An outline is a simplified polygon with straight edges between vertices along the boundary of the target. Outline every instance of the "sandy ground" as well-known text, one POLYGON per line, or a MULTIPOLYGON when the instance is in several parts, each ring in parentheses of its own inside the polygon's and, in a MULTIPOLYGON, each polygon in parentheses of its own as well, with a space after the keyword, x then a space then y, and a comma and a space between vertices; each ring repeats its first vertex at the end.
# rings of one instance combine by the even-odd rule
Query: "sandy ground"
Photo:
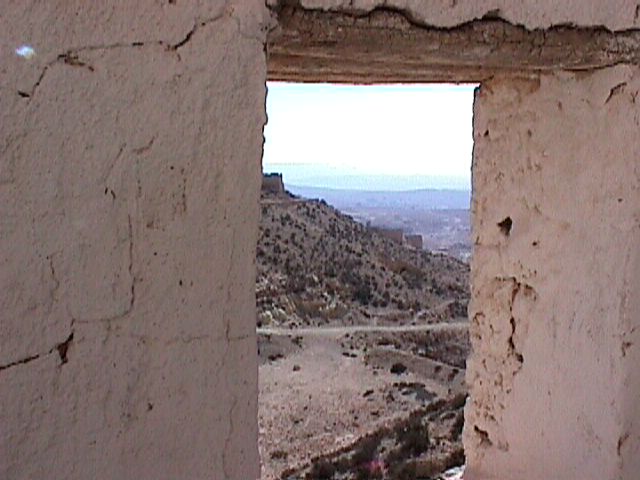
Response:
MULTIPOLYGON (((260 438, 259 445, 262 462, 262 480, 281 479, 284 471, 291 471, 308 464, 315 457, 345 448, 384 425, 388 425, 435 400, 463 390, 464 371, 449 364, 412 354, 406 349, 389 344, 385 337, 399 331, 370 330, 306 328, 292 331, 281 329, 259 331, 261 362, 259 374, 259 420, 260 438)), ((446 324, 426 327, 435 330, 464 331, 466 324, 446 324)), ((416 327, 407 326, 405 335, 416 334, 416 327)))

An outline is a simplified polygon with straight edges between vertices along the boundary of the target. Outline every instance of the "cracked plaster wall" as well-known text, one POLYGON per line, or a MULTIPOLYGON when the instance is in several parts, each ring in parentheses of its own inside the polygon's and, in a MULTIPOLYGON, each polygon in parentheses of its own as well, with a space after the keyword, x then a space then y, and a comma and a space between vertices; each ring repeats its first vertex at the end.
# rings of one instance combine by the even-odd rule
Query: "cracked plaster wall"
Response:
POLYGON ((633 480, 640 469, 640 384, 638 343, 640 268, 640 144, 637 140, 640 112, 636 100, 640 88, 638 18, 640 9, 635 2, 610 2, 605 9, 600 2, 546 2, 362 0, 303 0, 278 3, 280 27, 270 38, 270 74, 281 79, 384 81, 472 80, 482 82, 474 108, 474 255, 472 269, 471 335, 474 352, 467 367, 471 395, 467 405, 464 437, 468 480, 543 479, 547 478, 633 480))
MULTIPOLYGON (((253 286, 266 69, 263 49, 270 20, 262 0, 105 2, 10 0, 3 3, 0 19, 0 306, 0 478, 189 478, 252 479, 258 475, 256 409, 257 392, 253 286), (23 42, 35 46, 36 56, 28 60, 16 57, 13 50, 23 42)), ((410 36, 404 23, 387 42, 398 60, 393 68, 409 79, 461 79, 483 67, 475 80, 485 80, 475 108, 474 233, 477 239, 473 268, 473 355, 468 369, 473 395, 468 405, 465 435, 470 480, 562 478, 632 479, 639 469, 639 377, 632 367, 640 362, 637 345, 638 219, 637 67, 602 68, 612 63, 635 64, 636 37, 606 36, 599 56, 584 55, 574 61, 583 73, 562 73, 565 58, 597 32, 589 31, 563 51, 562 35, 546 57, 535 39, 517 54, 492 60, 504 29, 475 32, 482 41, 468 50, 463 39, 439 43, 448 30, 431 29, 432 40, 410 36), (442 75, 442 59, 412 50, 404 62, 401 38, 418 49, 455 53, 442 75), (422 76, 409 76, 422 63, 422 76)), ((621 32, 639 26, 637 2, 552 1, 266 0, 275 12, 282 4, 360 16, 379 10, 398 12, 410 26, 454 27, 483 18, 499 18, 528 30, 566 24, 621 32)), ((340 49, 335 36, 316 42, 321 54, 340 49)), ((377 61, 380 69, 391 56, 386 53, 377 61)))
POLYGON ((87 479, 252 479, 258 477, 256 410, 257 374, 253 280, 257 228, 266 68, 263 48, 268 16, 262 1, 228 1, 104 2, 19 0, 4 2, 0 10, 0 464, 0 478, 10 480, 44 478, 87 479), (21 59, 13 50, 22 44, 33 45, 36 55, 21 59))
POLYGON ((640 209, 640 144, 637 133, 640 123, 640 70, 635 66, 622 66, 591 73, 559 73, 518 79, 495 78, 483 84, 477 93, 474 112, 473 237, 471 332, 474 351, 468 365, 467 379, 472 392, 466 409, 465 442, 469 479, 635 479, 640 468, 640 450, 638 349, 640 318, 640 209))
POLYGON ((507 0, 437 0, 433 1, 415 0, 266 0, 268 5, 273 8, 284 5, 296 5, 307 10, 346 12, 352 12, 365 15, 379 8, 401 11, 415 23, 427 26, 452 27, 474 20, 489 17, 499 17, 513 24, 521 25, 529 29, 548 28, 555 25, 571 25, 589 27, 601 26, 612 31, 619 31, 640 27, 640 3, 636 0, 613 0, 606 3, 592 0, 523 0, 519 1, 507 0))

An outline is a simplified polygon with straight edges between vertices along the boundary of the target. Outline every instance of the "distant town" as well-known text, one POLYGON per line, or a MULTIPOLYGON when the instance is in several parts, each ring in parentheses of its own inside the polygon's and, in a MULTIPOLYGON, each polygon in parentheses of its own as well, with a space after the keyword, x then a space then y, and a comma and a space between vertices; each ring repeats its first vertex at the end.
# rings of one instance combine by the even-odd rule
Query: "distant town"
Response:
POLYGON ((400 243, 405 243, 416 249, 425 249, 433 252, 448 254, 468 263, 471 253, 470 224, 470 191, 462 189, 421 189, 398 191, 374 191, 288 185, 280 172, 265 173, 263 180, 263 189, 274 192, 284 192, 286 183, 286 190, 297 196, 310 199, 321 199, 359 222, 400 243))

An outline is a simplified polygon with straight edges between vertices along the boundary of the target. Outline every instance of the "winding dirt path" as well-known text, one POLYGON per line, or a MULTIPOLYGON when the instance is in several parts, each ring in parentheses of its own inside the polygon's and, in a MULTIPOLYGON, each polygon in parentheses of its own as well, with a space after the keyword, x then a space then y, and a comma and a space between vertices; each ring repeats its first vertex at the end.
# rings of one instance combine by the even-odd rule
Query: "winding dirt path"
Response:
POLYGON ((343 326, 321 327, 304 327, 292 328, 270 327, 263 327, 257 328, 257 334, 261 335, 288 336, 294 335, 303 336, 328 336, 332 337, 339 336, 346 334, 365 333, 397 333, 418 332, 433 331, 458 330, 468 329, 469 325, 469 321, 459 321, 457 322, 443 322, 430 324, 416 325, 363 325, 343 326))

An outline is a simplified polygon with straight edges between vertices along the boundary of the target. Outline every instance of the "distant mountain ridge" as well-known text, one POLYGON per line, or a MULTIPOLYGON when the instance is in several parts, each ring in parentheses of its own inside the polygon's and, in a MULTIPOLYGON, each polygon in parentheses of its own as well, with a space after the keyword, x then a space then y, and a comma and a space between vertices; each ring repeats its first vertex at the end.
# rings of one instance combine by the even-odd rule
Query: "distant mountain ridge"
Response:
POLYGON ((348 166, 301 164, 272 163, 265 164, 263 168, 265 173, 272 172, 282 173, 286 185, 293 185, 334 189, 378 191, 400 191, 430 189, 470 190, 470 174, 464 175, 438 175, 395 173, 371 173, 348 166))
POLYGON ((323 199, 328 203, 341 210, 349 210, 355 206, 361 205, 370 208, 380 207, 404 209, 410 208, 438 210, 442 209, 461 210, 466 210, 470 209, 471 194, 470 190, 444 189, 421 189, 394 191, 343 189, 301 186, 286 184, 287 190, 294 194, 306 198, 312 199, 316 198, 323 199))

